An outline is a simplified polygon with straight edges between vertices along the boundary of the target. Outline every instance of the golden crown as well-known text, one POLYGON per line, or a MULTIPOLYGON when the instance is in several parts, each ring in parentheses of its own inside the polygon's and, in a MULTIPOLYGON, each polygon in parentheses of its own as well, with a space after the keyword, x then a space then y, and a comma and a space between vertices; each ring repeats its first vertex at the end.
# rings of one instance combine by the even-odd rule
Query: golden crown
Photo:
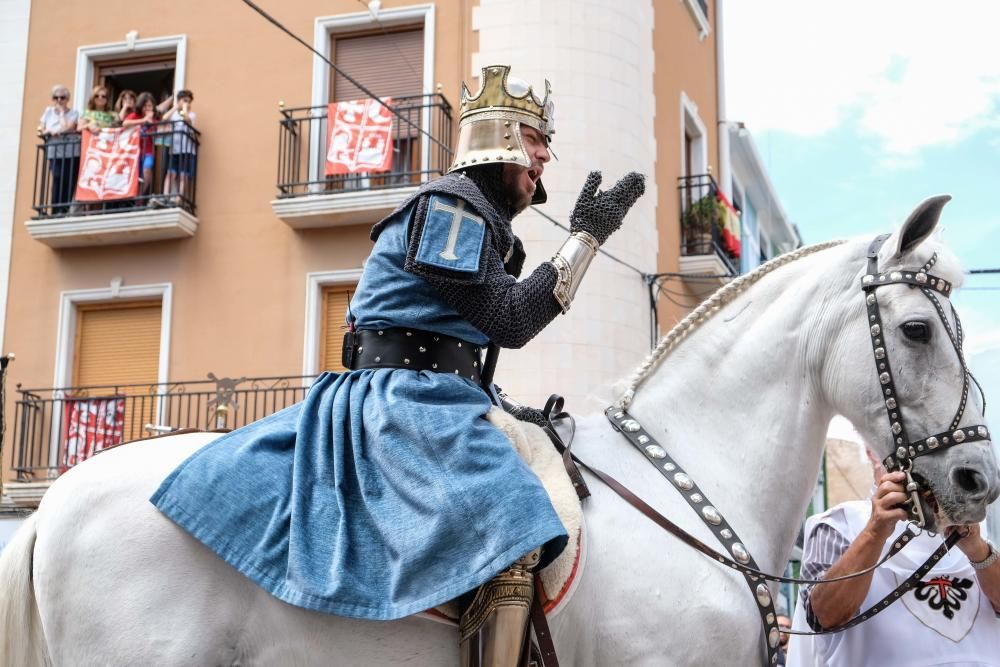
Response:
POLYGON ((513 94, 508 84, 509 65, 495 65, 482 68, 481 87, 474 97, 463 82, 460 120, 463 122, 483 112, 510 112, 532 116, 539 130, 547 134, 551 118, 552 105, 550 100, 551 86, 546 79, 545 84, 545 97, 540 101, 530 85, 523 94, 513 94))

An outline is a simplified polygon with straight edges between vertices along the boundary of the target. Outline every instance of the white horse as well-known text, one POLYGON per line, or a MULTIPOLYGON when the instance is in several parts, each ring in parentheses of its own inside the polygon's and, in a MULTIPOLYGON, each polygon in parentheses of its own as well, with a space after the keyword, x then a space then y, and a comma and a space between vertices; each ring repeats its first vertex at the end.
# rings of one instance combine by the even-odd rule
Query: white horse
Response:
MULTIPOLYGON (((305 611, 273 599, 160 514, 147 499, 176 464, 217 436, 210 434, 187 434, 140 442, 108 451, 74 468, 57 480, 0 558, 0 664, 25 665, 455 665, 458 661, 456 628, 418 617, 389 622, 366 622, 305 611)), ((630 413, 663 443, 732 524, 764 571, 777 572, 784 568, 816 481, 828 423, 835 414, 844 414, 883 456, 893 447, 873 361, 861 285, 868 239, 794 251, 727 285, 666 336, 639 373, 647 378, 637 389, 630 413)), ((563 665, 752 665, 764 660, 757 604, 742 577, 682 545, 590 477, 591 498, 585 503, 585 555, 573 590, 550 617, 553 636, 563 665)), ((960 363, 932 306, 917 290, 895 284, 879 291, 886 342, 896 375, 897 392, 913 437, 946 429, 961 396, 960 363), (933 333, 925 343, 905 338, 902 323, 924 321, 933 333)), ((937 525, 980 521, 998 491, 998 472, 989 441, 965 444, 918 458, 915 469, 936 493, 937 525)), ((580 420, 574 450, 586 461, 611 473, 658 509, 708 544, 716 544, 711 534, 670 485, 598 414, 580 420)), ((935 250, 941 255, 934 272, 958 284, 962 275, 955 259, 929 237, 938 219, 941 201, 924 202, 881 250, 880 267, 920 267, 935 250)), ((963 425, 982 423, 981 408, 970 402, 963 425)))

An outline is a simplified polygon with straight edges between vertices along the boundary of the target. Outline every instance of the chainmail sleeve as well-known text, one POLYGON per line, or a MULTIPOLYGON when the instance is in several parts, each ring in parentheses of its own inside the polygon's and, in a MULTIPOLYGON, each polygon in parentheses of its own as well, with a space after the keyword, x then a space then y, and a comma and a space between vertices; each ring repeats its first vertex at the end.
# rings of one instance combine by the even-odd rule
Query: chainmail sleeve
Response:
POLYGON ((558 273, 551 263, 546 262, 540 265, 524 280, 518 281, 504 271, 502 260, 494 250, 488 257, 488 264, 483 283, 474 285, 459 285, 452 282, 438 280, 433 276, 426 276, 427 280, 438 289, 450 306, 499 346, 509 348, 521 348, 563 311, 553 295, 558 273))

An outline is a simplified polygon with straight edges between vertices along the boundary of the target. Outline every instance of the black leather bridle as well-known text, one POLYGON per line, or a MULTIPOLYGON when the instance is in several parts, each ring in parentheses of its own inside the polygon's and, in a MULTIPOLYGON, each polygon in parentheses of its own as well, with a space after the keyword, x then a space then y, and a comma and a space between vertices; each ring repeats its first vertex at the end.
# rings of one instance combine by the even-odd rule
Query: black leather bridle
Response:
MULTIPOLYGON (((948 298, 953 290, 950 282, 929 272, 937 262, 937 253, 919 270, 905 269, 879 273, 878 252, 889 235, 876 237, 868 248, 866 273, 862 278, 862 289, 865 295, 869 330, 882 398, 888 417, 895 449, 883 462, 887 470, 905 472, 914 524, 923 529, 925 521, 919 498, 920 486, 911 473, 915 458, 960 444, 990 439, 985 425, 960 427, 972 382, 982 391, 967 365, 962 350, 963 334, 960 319, 949 302, 949 307, 956 324, 952 328, 938 295, 948 298), (964 374, 961 402, 955 416, 946 431, 915 441, 908 440, 889 361, 876 290, 888 284, 907 284, 920 289, 934 306, 957 354, 964 374)), ((878 568, 910 543, 917 534, 910 526, 894 540, 886 554, 874 566, 842 576, 816 580, 770 575, 759 570, 752 556, 733 528, 665 448, 623 406, 613 405, 604 411, 613 428, 624 436, 681 494, 723 546, 727 555, 719 553, 662 515, 610 475, 588 465, 573 455, 573 460, 596 476, 627 502, 669 533, 708 557, 742 574, 757 602, 765 638, 766 664, 776 664, 780 631, 777 626, 775 608, 766 581, 806 584, 825 584, 859 577, 878 568)), ((865 622, 885 609, 914 587, 964 535, 955 530, 910 576, 885 597, 839 626, 816 632, 789 630, 791 634, 814 635, 838 633, 865 622)))
POLYGON ((989 432, 985 425, 959 426, 965 412, 971 383, 975 383, 982 396, 982 391, 968 367, 962 350, 963 332, 960 319, 953 306, 948 303, 955 324, 954 329, 938 296, 949 298, 953 288, 950 282, 930 272, 937 261, 937 252, 919 269, 899 269, 881 273, 878 268, 878 253, 889 234, 876 237, 869 246, 867 253, 867 270, 862 279, 862 287, 866 300, 869 330, 879 383, 895 449, 884 459, 883 464, 888 471, 902 470, 906 475, 906 490, 910 495, 910 511, 919 527, 924 527, 926 522, 919 496, 921 486, 912 475, 913 459, 961 444, 989 440, 989 432), (885 328, 881 318, 876 290, 890 284, 906 284, 921 291, 934 306, 957 355, 963 372, 963 385, 960 403, 953 419, 946 430, 930 436, 911 441, 907 433, 885 342, 885 328))

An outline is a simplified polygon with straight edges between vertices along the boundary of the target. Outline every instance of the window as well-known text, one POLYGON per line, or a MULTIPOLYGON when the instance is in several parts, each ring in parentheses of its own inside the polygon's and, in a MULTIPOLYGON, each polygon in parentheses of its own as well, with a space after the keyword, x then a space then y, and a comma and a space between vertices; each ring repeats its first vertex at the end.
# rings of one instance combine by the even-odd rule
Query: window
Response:
POLYGON ((681 167, 683 176, 693 176, 708 173, 707 130, 698 113, 698 106, 682 91, 681 96, 681 125, 682 149, 682 162, 681 167))
MULTIPOLYGON (((423 28, 410 28, 388 32, 371 32, 332 36, 331 52, 335 63, 353 78, 361 83, 379 97, 403 98, 422 95, 423 89, 423 67, 424 33, 423 28)), ((331 70, 331 102, 363 98, 368 96, 341 75, 331 70)))
POLYGON ((169 92, 186 87, 186 36, 182 35, 148 38, 138 38, 137 33, 133 31, 126 35, 124 41, 81 46, 77 48, 76 67, 73 90, 75 109, 82 111, 93 86, 101 82, 113 88, 115 96, 122 88, 130 88, 139 94, 145 90, 160 96, 169 87, 169 92))
POLYGON ((761 243, 759 226, 756 209, 748 197, 743 204, 741 218, 742 242, 741 263, 741 273, 747 273, 758 267, 766 258, 764 254, 764 247, 761 243))
POLYGON ((355 290, 355 286, 346 286, 341 285, 325 287, 322 291, 322 317, 320 341, 319 371, 342 371, 346 370, 341 362, 343 336, 347 329, 346 320, 349 304, 355 290))
POLYGON ((702 40, 710 33, 709 14, 709 4, 708 0, 682 0, 686 5, 692 17, 699 29, 699 39, 702 40))
MULTIPOLYGON (((421 169, 420 136, 418 128, 422 126, 424 74, 424 28, 411 26, 385 31, 332 35, 330 51, 337 66, 380 98, 391 97, 395 110, 414 124, 412 125, 394 118, 392 131, 393 145, 393 160, 390 175, 339 177, 332 179, 334 188, 352 188, 394 184, 418 183, 421 169)), ((330 103, 367 98, 368 95, 342 75, 331 69, 330 103)))
POLYGON ((684 161, 683 176, 691 176, 693 173, 692 157, 694 149, 694 139, 685 127, 683 146, 683 159, 684 161))
MULTIPOLYGON (((128 396, 135 398, 121 401, 120 414, 108 416, 123 433, 125 441, 145 436, 144 424, 155 421, 156 402, 148 388, 158 382, 159 376, 162 305, 160 300, 86 304, 78 304, 72 382, 73 387, 113 386, 100 389, 76 390, 75 395, 94 401, 116 399, 128 396), (140 385, 115 389, 115 385, 140 385)), ((86 408, 97 409, 98 405, 94 403, 86 408)))
POLYGON ((136 93, 151 92, 159 103, 173 94, 175 87, 176 57, 172 54, 110 59, 94 62, 94 83, 108 87, 111 104, 116 101, 121 91, 128 89, 136 93))

